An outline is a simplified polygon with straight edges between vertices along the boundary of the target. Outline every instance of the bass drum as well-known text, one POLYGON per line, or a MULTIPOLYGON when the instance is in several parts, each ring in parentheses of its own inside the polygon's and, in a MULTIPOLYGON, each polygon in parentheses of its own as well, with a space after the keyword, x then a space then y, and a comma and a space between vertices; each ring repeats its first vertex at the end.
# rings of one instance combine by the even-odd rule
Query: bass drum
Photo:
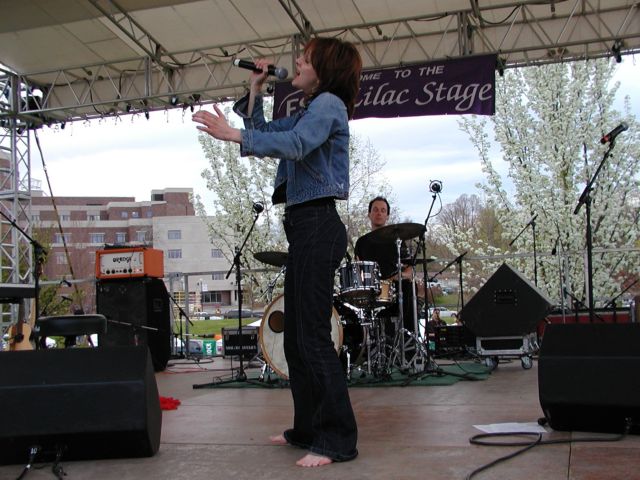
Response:
MULTIPOLYGON (((265 310, 259 329, 259 340, 263 356, 268 365, 282 378, 288 379, 288 367, 284 352, 284 296, 282 293, 272 301, 265 310)), ((339 352, 342 345, 343 333, 340 318, 335 309, 332 309, 331 328, 331 336, 336 352, 339 352)))

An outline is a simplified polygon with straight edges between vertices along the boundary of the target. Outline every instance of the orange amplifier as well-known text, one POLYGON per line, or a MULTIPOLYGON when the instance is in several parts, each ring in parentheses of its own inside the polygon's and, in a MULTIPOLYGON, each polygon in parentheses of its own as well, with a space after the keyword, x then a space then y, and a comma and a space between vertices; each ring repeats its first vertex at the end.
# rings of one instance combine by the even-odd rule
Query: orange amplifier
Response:
POLYGON ((159 278, 164 277, 163 253, 161 250, 142 247, 110 249, 96 251, 96 278, 103 279, 141 277, 145 276, 159 278))

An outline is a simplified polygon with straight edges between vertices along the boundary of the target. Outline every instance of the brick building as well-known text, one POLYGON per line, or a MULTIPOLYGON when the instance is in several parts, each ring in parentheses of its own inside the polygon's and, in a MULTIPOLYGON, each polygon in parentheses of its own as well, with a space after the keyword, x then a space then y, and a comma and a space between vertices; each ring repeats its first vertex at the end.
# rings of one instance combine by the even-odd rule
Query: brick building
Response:
MULTIPOLYGON (((222 252, 211 245, 205 221, 196 214, 191 200, 192 188, 168 188, 151 192, 151 200, 137 202, 134 197, 47 197, 40 191, 32 191, 32 224, 34 236, 49 250, 43 272, 43 278, 50 281, 71 280, 85 293, 82 307, 85 312, 95 312, 95 271, 96 251, 112 245, 152 247, 164 251, 165 284, 181 303, 185 300, 185 284, 190 292, 189 307, 193 310, 226 310, 237 304, 235 288, 232 281, 225 279, 223 273, 230 267, 222 252)), ((69 288, 62 286, 59 292, 64 293, 69 288)))

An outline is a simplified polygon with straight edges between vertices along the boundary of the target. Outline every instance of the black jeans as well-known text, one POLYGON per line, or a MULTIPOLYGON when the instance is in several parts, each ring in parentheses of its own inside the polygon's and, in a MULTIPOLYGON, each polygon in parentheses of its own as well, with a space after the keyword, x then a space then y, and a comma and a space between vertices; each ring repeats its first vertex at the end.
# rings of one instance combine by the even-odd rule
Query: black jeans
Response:
POLYGON ((289 244, 285 280, 285 310, 284 350, 289 369, 289 377, 294 405, 294 417, 293 428, 284 432, 285 439, 291 444, 308 449, 314 453, 328 457, 335 461, 349 460, 356 457, 357 427, 348 392, 345 375, 331 338, 332 299, 335 273, 346 251, 347 243, 346 229, 336 211, 334 201, 328 200, 288 208, 285 213, 284 226, 289 244))

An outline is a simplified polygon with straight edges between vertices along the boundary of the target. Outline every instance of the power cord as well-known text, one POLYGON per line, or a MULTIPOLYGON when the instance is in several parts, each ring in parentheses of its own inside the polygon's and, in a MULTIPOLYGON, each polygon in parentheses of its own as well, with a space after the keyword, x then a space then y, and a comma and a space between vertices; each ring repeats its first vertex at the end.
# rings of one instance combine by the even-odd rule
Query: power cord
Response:
MULTIPOLYGON (((507 446, 521 446, 522 448, 502 457, 496 459, 474 470, 464 478, 467 480, 471 480, 475 475, 496 465, 519 455, 533 448, 538 445, 546 445, 572 443, 601 442, 610 442, 619 441, 625 438, 631 429, 633 422, 628 417, 625 421, 625 428, 623 433, 612 437, 590 437, 575 439, 542 440, 542 433, 524 432, 506 432, 478 434, 470 438, 469 442, 475 445, 504 447, 507 446), (498 443, 483 440, 487 438, 506 437, 516 437, 518 436, 536 436, 535 440, 531 442, 522 441, 498 443)), ((538 420, 539 425, 546 423, 546 417, 538 420)))

